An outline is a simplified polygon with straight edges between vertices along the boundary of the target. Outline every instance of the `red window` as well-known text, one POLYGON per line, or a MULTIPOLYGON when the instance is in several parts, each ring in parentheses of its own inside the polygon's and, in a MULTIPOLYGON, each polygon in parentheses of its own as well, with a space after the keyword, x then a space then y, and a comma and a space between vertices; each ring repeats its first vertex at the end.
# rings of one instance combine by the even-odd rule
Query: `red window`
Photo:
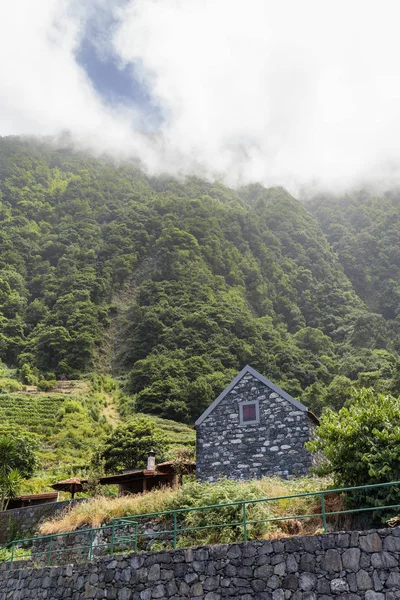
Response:
POLYGON ((256 406, 257 405, 253 404, 242 405, 242 418, 243 422, 254 421, 255 421, 257 417, 256 414, 256 406))

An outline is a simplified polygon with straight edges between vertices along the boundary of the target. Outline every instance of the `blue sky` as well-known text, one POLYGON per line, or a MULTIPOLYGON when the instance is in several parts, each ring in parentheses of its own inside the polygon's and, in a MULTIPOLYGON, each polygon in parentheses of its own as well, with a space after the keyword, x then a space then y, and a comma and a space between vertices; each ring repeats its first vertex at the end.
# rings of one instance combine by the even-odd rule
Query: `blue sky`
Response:
MULTIPOLYGON (((85 24, 85 31, 76 54, 77 63, 84 69, 92 85, 105 104, 115 107, 122 105, 128 108, 136 107, 143 115, 142 126, 138 128, 148 131, 153 131, 159 127, 162 121, 161 110, 154 101, 148 88, 143 80, 138 74, 134 62, 122 64, 120 58, 115 52, 111 43, 109 43, 117 23, 112 12, 106 9, 95 11, 85 24)), ((127 4, 127 0, 117 0, 119 6, 127 4)))
POLYGON ((139 82, 135 76, 135 69, 134 65, 125 66, 122 68, 118 68, 118 59, 115 55, 111 54, 105 57, 100 57, 96 48, 89 37, 85 36, 82 40, 80 47, 77 53, 77 61, 85 70, 96 91, 101 95, 104 101, 113 104, 123 103, 126 104, 136 104, 140 106, 147 106, 151 103, 149 94, 145 87, 139 82))

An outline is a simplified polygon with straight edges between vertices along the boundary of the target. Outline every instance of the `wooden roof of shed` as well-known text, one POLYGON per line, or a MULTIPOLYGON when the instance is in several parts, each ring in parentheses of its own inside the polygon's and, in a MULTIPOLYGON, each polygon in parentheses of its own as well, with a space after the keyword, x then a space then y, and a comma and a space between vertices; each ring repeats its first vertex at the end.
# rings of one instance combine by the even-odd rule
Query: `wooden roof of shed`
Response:
MULTIPOLYGON (((139 469, 127 471, 118 474, 101 477, 99 481, 101 485, 122 484, 134 480, 139 480, 150 477, 164 476, 174 471, 173 465, 173 461, 167 461, 156 465, 155 471, 150 471, 146 469, 139 469)), ((196 468, 196 463, 192 461, 186 461, 183 463, 192 469, 196 468)), ((82 480, 82 483, 86 483, 88 480, 82 480)))

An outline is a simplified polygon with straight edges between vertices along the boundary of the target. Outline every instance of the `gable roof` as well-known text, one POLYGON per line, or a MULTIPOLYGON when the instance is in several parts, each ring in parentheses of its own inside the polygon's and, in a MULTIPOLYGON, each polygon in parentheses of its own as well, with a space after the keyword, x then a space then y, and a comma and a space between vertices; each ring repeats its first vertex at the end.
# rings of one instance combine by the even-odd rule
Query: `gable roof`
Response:
POLYGON ((290 403, 300 411, 307 412, 318 422, 318 418, 308 410, 306 406, 299 402, 278 386, 262 375, 249 365, 246 365, 225 389, 203 413, 195 422, 195 427, 201 424, 225 397, 246 374, 250 374, 290 403))

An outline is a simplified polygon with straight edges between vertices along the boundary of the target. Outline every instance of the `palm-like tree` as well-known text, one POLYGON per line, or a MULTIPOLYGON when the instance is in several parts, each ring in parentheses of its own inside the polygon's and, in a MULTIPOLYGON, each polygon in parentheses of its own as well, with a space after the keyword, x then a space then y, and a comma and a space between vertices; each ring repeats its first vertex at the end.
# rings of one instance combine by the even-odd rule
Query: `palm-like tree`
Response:
POLYGON ((17 447, 15 442, 11 437, 2 435, 4 436, 0 436, 0 511, 3 511, 7 509, 9 501, 17 495, 21 484, 22 478, 20 471, 13 466, 18 457, 17 447))

